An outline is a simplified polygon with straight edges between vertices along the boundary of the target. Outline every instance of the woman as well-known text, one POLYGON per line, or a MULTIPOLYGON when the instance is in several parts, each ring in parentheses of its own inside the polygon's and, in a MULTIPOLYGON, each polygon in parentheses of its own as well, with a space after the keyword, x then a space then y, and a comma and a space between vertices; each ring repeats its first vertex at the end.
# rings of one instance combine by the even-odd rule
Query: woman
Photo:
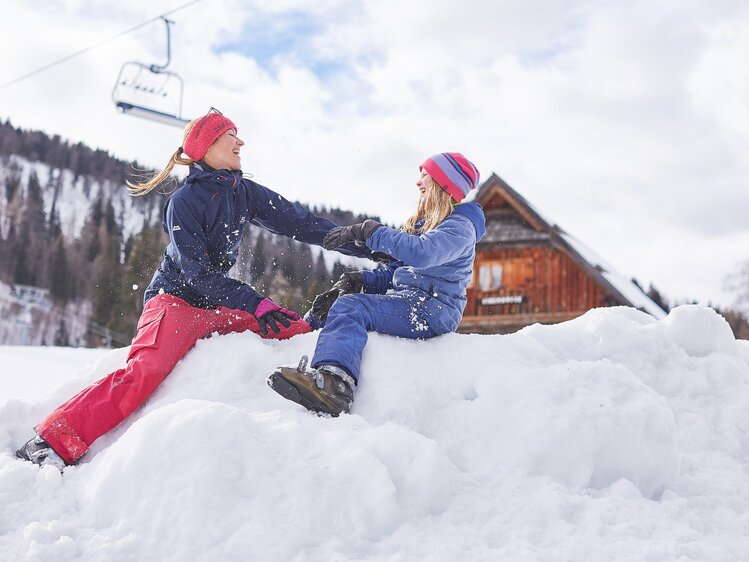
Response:
POLYGON ((485 233, 485 221, 482 209, 477 203, 460 203, 479 181, 479 173, 475 166, 459 153, 441 153, 427 159, 420 167, 421 174, 416 183, 420 193, 417 210, 400 231, 386 227, 372 220, 349 226, 335 228, 324 238, 324 248, 333 249, 350 242, 364 243, 373 252, 387 254, 397 260, 382 270, 345 273, 331 291, 318 297, 308 318, 313 325, 324 322, 309 371, 305 355, 297 367, 280 367, 268 378, 268 383, 276 392, 310 410, 335 416, 349 412, 353 401, 353 393, 360 376, 361 357, 370 331, 413 339, 426 339, 457 330, 466 302, 466 288, 470 281, 475 257, 475 245, 485 233), (333 302, 326 319, 326 310, 338 294, 343 295, 333 302))
MULTIPOLYGON (((38 434, 17 451, 16 456, 37 464, 52 464, 62 469, 78 460, 96 439, 125 419, 153 392, 197 340, 215 332, 222 334, 250 330, 265 338, 283 339, 311 331, 309 325, 296 314, 279 306, 249 285, 228 277, 227 273, 236 262, 239 243, 247 223, 259 225, 273 232, 304 242, 321 245, 324 236, 336 225, 283 198, 274 192, 242 176, 240 151, 244 143, 238 136, 235 124, 212 107, 208 114, 187 125, 183 142, 163 170, 144 183, 128 184, 131 194, 144 195, 168 179, 175 165, 189 166, 189 174, 182 187, 168 199, 162 223, 170 239, 161 264, 145 293, 145 304, 125 366, 86 388, 55 410, 34 428, 38 434)), ((354 248, 343 252, 362 255, 367 253, 354 248)))

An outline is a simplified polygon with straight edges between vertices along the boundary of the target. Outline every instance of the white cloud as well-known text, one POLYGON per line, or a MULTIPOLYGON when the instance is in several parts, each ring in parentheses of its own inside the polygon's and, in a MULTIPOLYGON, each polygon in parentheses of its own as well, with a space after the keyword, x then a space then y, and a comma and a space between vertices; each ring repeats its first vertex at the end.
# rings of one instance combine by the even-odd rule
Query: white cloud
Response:
POLYGON ((697 110, 714 119, 727 135, 734 134, 735 145, 745 152, 749 139, 749 75, 749 19, 721 22, 707 29, 708 44, 697 59, 687 83, 692 102, 697 110))

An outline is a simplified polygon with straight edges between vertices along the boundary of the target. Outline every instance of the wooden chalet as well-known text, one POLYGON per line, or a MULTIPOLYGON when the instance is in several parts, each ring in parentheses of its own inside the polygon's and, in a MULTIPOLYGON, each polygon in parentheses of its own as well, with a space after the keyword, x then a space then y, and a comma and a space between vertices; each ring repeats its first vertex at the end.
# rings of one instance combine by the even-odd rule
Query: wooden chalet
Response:
POLYGON ((658 318, 665 316, 665 312, 633 283, 620 276, 576 239, 557 226, 547 222, 528 202, 497 175, 493 175, 480 186, 474 200, 482 204, 486 217, 487 234, 478 244, 472 282, 467 291, 467 304, 459 331, 466 333, 509 333, 534 323, 550 324, 569 320, 597 307, 621 305, 639 308, 658 318))

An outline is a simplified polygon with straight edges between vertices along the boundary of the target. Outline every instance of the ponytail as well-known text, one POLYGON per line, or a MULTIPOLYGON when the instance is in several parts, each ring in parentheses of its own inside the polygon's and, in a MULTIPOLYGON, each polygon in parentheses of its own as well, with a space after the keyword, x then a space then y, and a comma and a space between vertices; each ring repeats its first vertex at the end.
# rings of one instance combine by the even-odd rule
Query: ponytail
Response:
MULTIPOLYGON (((183 165, 192 166, 195 162, 184 154, 182 145, 172 155, 164 168, 148 178, 149 174, 139 174, 144 178, 144 182, 136 183, 126 180, 127 188, 129 192, 132 196, 141 196, 147 194, 157 187, 166 182, 164 193, 170 193, 176 189, 177 180, 170 175, 175 165, 183 165), (168 188, 169 184, 174 184, 174 188, 170 190, 168 188)), ((186 139, 198 119, 192 121, 185 127, 184 138, 186 139)))

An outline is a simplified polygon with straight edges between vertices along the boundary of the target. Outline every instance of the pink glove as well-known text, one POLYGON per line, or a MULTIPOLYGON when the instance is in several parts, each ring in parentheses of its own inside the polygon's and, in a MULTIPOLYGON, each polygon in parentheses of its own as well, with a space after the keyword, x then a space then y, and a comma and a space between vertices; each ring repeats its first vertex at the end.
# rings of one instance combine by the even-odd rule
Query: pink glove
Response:
POLYGON ((295 312, 288 310, 277 305, 269 298, 264 298, 258 305, 255 311, 254 315, 257 319, 269 312, 274 311, 280 312, 296 320, 300 320, 301 319, 300 315, 295 312))

